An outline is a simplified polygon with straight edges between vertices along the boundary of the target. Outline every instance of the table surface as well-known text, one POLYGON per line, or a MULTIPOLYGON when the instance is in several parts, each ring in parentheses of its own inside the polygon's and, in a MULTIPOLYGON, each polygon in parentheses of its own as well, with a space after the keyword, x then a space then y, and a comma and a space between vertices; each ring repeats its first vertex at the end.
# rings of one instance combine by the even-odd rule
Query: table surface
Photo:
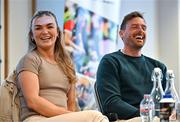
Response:
MULTIPOLYGON (((141 122, 141 118, 140 117, 136 117, 128 120, 119 120, 116 122, 141 122)), ((160 119, 156 117, 155 117, 153 122, 160 122, 160 119)), ((175 121, 169 121, 172 122, 180 122, 180 119, 175 121)))

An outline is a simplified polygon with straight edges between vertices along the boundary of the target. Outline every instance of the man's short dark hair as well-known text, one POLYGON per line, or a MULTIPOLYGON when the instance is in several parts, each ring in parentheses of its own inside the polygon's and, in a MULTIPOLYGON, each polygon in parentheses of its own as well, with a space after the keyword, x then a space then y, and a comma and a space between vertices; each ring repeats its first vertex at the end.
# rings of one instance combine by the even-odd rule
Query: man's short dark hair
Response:
POLYGON ((128 21, 133 19, 134 18, 139 17, 143 19, 144 19, 143 15, 139 12, 137 11, 133 11, 135 12, 132 12, 126 15, 123 20, 120 27, 120 30, 124 30, 126 27, 126 25, 128 21))

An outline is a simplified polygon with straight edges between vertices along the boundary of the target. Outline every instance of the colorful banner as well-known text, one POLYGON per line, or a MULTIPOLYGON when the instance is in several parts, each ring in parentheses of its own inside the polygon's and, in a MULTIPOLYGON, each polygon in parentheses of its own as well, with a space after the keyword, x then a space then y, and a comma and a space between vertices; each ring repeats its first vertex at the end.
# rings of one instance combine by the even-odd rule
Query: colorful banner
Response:
POLYGON ((101 59, 105 54, 113 52, 117 50, 116 48, 118 36, 118 20, 119 10, 117 10, 120 5, 118 0, 66 0, 65 6, 64 21, 64 28, 65 46, 66 50, 70 53, 75 65, 77 74, 79 79, 77 85, 76 83, 77 99, 80 110, 91 109, 97 109, 96 103, 95 101, 93 92, 94 84, 96 78, 96 74, 99 63, 101 59))
POLYGON ((117 24, 119 24, 120 16, 120 10, 121 4, 121 0, 69 0, 71 1, 78 4, 78 5, 95 13, 99 15, 100 16, 104 17, 116 23, 117 24))

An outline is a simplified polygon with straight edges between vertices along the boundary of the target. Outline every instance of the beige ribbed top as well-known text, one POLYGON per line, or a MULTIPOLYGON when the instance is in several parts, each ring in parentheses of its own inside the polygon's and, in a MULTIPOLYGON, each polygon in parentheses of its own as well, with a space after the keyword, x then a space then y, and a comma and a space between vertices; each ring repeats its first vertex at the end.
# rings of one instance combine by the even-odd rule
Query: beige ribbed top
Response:
MULTIPOLYGON (((52 64, 48 62, 44 59, 35 51, 34 51, 27 54, 22 58, 17 66, 16 70, 18 74, 23 71, 29 71, 34 73, 38 75, 39 81, 39 86, 40 88, 39 95, 44 98, 58 106, 65 107, 67 108, 67 96, 66 96, 70 86, 69 82, 67 78, 61 69, 57 64, 52 64)), ((35 115, 39 113, 37 113, 27 107, 27 105, 21 90, 20 89, 19 97, 20 95, 21 109, 21 115, 20 113, 21 120, 23 120, 32 115, 35 115)), ((17 80, 18 88, 21 89, 18 81, 17 80)))

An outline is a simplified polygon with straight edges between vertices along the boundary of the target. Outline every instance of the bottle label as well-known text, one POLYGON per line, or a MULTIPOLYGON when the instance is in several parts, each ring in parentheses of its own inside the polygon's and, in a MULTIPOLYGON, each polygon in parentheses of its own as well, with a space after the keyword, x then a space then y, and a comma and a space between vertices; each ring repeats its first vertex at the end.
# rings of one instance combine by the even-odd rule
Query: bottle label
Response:
POLYGON ((160 102, 160 120, 176 120, 176 117, 175 104, 174 102, 160 102))
POLYGON ((144 113, 148 113, 149 111, 149 109, 147 108, 140 108, 140 112, 144 113))

